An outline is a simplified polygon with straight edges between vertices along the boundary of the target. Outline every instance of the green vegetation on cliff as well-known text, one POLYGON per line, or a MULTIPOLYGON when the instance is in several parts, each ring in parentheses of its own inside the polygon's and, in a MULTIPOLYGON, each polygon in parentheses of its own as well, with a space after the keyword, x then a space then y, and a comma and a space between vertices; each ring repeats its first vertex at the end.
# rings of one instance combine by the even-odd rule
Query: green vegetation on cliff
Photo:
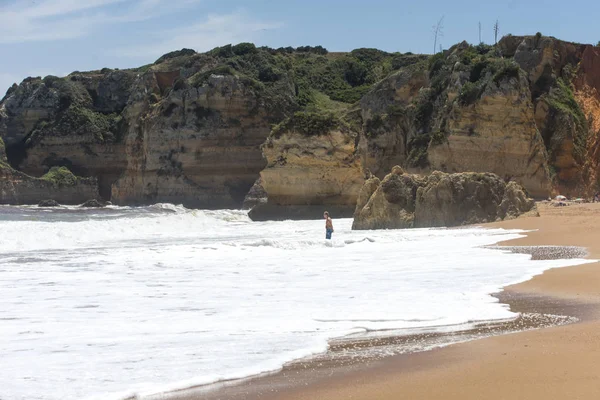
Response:
POLYGON ((52 183, 56 186, 74 186, 78 183, 78 178, 66 167, 52 167, 41 179, 52 183))
POLYGON ((289 132, 294 132, 302 134, 306 136, 314 136, 326 134, 331 131, 339 127, 341 123, 339 118, 335 114, 331 113, 299 112, 295 112, 291 117, 287 118, 282 122, 274 127, 272 131, 272 137, 279 137, 283 134, 289 132))
POLYGON ((59 114, 58 118, 52 121, 40 121, 32 132, 28 139, 27 143, 31 144, 40 139, 46 136, 62 136, 91 134, 94 141, 100 143, 109 142, 113 142, 120 139, 121 134, 120 125, 122 120, 121 116, 115 113, 111 114, 103 114, 77 104, 78 105, 72 105, 59 114))
POLYGON ((575 98, 570 86, 561 78, 557 79, 555 88, 551 90, 547 100, 548 105, 556 110, 560 111, 573 118, 578 127, 584 127, 587 123, 585 116, 575 98))
POLYGON ((261 89, 284 79, 293 86, 297 104, 301 108, 314 106, 324 94, 332 101, 350 104, 357 102, 371 87, 375 83, 384 78, 395 69, 401 68, 421 61, 425 56, 404 55, 397 53, 389 53, 375 49, 356 49, 349 53, 330 53, 320 46, 312 47, 287 48, 273 49, 265 47, 258 48, 249 43, 242 43, 234 46, 229 45, 216 48, 206 54, 214 58, 213 65, 210 69, 200 71, 190 78, 190 83, 194 86, 200 86, 206 83, 210 75, 235 75, 244 80, 246 84, 261 89))

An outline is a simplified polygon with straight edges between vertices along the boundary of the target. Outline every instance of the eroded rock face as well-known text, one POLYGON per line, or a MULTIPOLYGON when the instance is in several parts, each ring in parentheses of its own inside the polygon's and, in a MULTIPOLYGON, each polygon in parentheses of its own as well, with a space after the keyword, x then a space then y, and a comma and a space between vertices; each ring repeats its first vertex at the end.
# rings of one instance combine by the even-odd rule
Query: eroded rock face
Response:
POLYGON ((387 229, 456 226, 496 221, 516 217, 535 208, 533 200, 527 198, 521 187, 515 182, 505 183, 499 176, 489 173, 464 173, 448 174, 437 171, 428 176, 423 176, 394 173, 388 174, 375 189, 377 181, 372 179, 367 182, 361 192, 361 201, 357 205, 354 217, 353 228, 358 230, 371 229, 387 229), (372 192, 369 199, 365 204, 364 199, 372 192))
POLYGON ((418 133, 419 129, 415 120, 415 112, 413 103, 419 94, 421 89, 429 85, 429 79, 426 70, 417 66, 411 66, 392 75, 379 83, 360 100, 361 117, 364 122, 361 143, 364 167, 382 179, 393 166, 400 164, 407 165, 409 150, 408 142, 418 133))
MULTIPOLYGON (((153 105, 144 98, 131 104, 125 113, 129 128, 125 141, 128 164, 124 174, 112 187, 112 201, 119 204, 167 202, 202 208, 240 208, 249 190, 266 164, 260 148, 270 132, 270 125, 263 105, 253 91, 235 76, 212 75, 205 86, 195 87, 183 84, 179 89, 170 90, 168 96, 153 105)), ((159 87, 150 76, 145 85, 159 87)), ((291 96, 293 88, 288 87, 281 90, 288 90, 291 96)))
POLYGON ((508 77, 502 80, 496 85, 488 85, 477 101, 471 105, 463 105, 458 102, 453 103, 447 118, 447 139, 441 143, 431 143, 428 151, 430 168, 451 173, 466 171, 492 172, 508 180, 515 180, 524 186, 532 197, 545 198, 550 194, 551 186, 544 143, 536 126, 528 83, 523 74, 518 77, 508 77))
POLYGON ((364 124, 360 142, 364 165, 381 179, 393 164, 399 164, 413 172, 426 173, 436 170, 447 172, 477 171, 496 173, 504 179, 512 179, 523 185, 529 194, 537 198, 546 198, 554 192, 580 196, 590 192, 592 187, 600 187, 596 163, 600 133, 596 126, 597 105, 600 100, 600 74, 595 66, 600 62, 600 51, 597 47, 566 42, 543 36, 509 36, 502 39, 496 49, 484 46, 471 46, 461 43, 416 68, 406 68, 391 75, 375 86, 360 102, 364 124))
POLYGON ((268 196, 267 203, 255 207, 250 213, 250 217, 255 220, 298 218, 319 218, 327 209, 334 218, 352 215, 364 179, 359 158, 355 151, 355 134, 341 129, 334 129, 327 133, 315 136, 309 136, 296 132, 287 132, 278 137, 270 137, 262 149, 268 164, 261 174, 262 185, 268 196))

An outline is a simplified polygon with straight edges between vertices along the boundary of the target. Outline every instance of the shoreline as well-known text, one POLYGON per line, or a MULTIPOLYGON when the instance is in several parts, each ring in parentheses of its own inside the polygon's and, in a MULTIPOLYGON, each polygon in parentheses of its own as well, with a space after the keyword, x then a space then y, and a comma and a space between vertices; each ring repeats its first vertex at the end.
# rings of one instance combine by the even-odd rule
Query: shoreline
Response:
MULTIPOLYGON (((411 398, 466 398, 462 396, 451 397, 452 389, 462 394, 461 382, 469 382, 468 377, 456 370, 461 363, 476 364, 480 362, 468 355, 500 337, 513 344, 525 340, 525 335, 542 332, 551 336, 558 330, 576 327, 575 331, 589 332, 588 325, 600 327, 600 284, 594 293, 594 286, 588 283, 587 290, 573 290, 564 284, 565 276, 580 275, 582 268, 600 278, 598 262, 576 266, 551 269, 527 281, 505 287, 500 293, 494 294, 501 302, 509 305, 512 311, 528 315, 532 313, 555 314, 578 318, 579 322, 574 324, 530 325, 514 331, 505 327, 487 335, 470 337, 463 341, 445 342, 442 348, 433 347, 415 352, 359 359, 346 362, 332 358, 328 361, 320 357, 306 361, 295 362, 279 371, 237 381, 230 381, 208 387, 199 387, 150 397, 150 399, 193 400, 195 399, 222 400, 243 398, 248 400, 353 399, 393 399, 411 392, 411 398), (432 388, 426 375, 438 374, 444 371, 453 377, 432 388), (416 375, 423 376, 423 381, 416 380, 416 375)), ((527 230, 526 237, 496 244, 499 248, 514 251, 543 247, 559 252, 569 247, 586 248, 588 258, 598 259, 600 255, 600 246, 593 247, 593 235, 587 235, 585 242, 563 233, 564 225, 553 220, 578 208, 582 215, 572 216, 576 219, 587 218, 591 212, 600 224, 600 207, 588 204, 575 206, 566 210, 557 210, 545 204, 539 204, 541 217, 530 217, 483 225, 483 227, 527 230)), ((484 395, 490 398, 519 398, 520 389, 509 384, 498 392, 488 392, 487 388, 470 385, 473 399, 484 395)), ((539 398, 566 398, 554 396, 549 392, 539 398)), ((600 394, 600 389, 590 388, 592 394, 600 394)), ((565 281, 571 284, 581 282, 572 278, 565 281)), ((537 398, 538 394, 534 391, 527 398, 537 398)), ((398 335, 391 341, 398 345, 398 335)), ((467 335, 478 329, 476 325, 473 330, 468 330, 467 335)), ((338 340, 333 340, 329 347, 333 347, 338 340)), ((531 257, 536 259, 535 250, 531 257)), ((509 353, 501 353, 504 358, 509 353)))

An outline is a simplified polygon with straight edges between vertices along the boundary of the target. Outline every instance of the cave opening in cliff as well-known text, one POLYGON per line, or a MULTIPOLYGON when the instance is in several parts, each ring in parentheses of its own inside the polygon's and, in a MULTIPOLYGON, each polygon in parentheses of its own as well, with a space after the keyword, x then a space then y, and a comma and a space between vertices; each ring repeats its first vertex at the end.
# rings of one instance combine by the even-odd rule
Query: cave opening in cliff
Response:
POLYGON ((19 167, 23 161, 27 156, 27 147, 24 141, 19 142, 10 144, 7 144, 5 148, 7 159, 12 168, 19 170, 19 167))
POLYGON ((228 182, 224 185, 227 187, 229 194, 235 203, 237 208, 241 208, 243 204, 245 198, 248 193, 258 177, 258 175, 254 181, 244 181, 228 182))

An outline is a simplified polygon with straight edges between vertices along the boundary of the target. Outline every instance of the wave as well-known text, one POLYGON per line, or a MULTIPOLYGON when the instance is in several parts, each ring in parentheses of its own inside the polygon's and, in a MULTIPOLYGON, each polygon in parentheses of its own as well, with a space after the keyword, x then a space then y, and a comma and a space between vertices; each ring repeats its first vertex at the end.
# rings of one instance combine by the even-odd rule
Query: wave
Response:
POLYGON ((41 209, 36 206, 18 207, 0 207, 0 218, 3 228, 0 232, 0 253, 25 250, 64 249, 85 247, 90 248, 102 247, 111 242, 118 242, 124 245, 130 242, 165 240, 176 242, 182 239, 192 239, 206 236, 211 232, 223 231, 228 225, 251 223, 246 211, 237 210, 223 210, 213 211, 188 209, 180 205, 162 203, 144 207, 127 207, 111 206, 101 209, 82 209, 75 206, 65 206, 50 210, 41 209))
POLYGON ((248 242, 237 243, 235 242, 227 242, 223 245, 235 247, 267 247, 286 250, 299 250, 314 247, 331 247, 340 248, 359 243, 373 243, 377 241, 370 237, 364 237, 362 238, 339 240, 316 239, 312 240, 298 240, 292 239, 290 240, 266 238, 248 242))

